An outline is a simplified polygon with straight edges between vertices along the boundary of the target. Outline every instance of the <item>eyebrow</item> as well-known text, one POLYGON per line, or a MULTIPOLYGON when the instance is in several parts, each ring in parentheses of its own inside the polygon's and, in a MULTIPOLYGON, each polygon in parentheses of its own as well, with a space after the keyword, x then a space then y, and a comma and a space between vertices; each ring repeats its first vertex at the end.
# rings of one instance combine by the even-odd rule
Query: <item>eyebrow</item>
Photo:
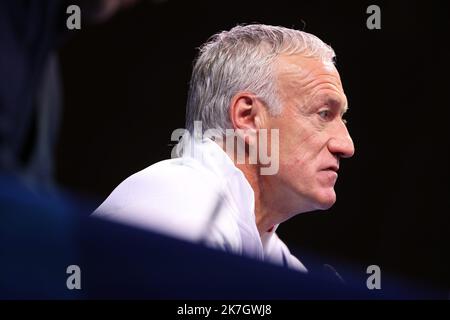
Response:
POLYGON ((341 115, 343 115, 347 112, 349 108, 347 103, 344 104, 341 100, 340 98, 336 98, 332 96, 328 95, 326 95, 323 97, 323 101, 327 104, 334 106, 338 105, 343 107, 340 107, 341 115))

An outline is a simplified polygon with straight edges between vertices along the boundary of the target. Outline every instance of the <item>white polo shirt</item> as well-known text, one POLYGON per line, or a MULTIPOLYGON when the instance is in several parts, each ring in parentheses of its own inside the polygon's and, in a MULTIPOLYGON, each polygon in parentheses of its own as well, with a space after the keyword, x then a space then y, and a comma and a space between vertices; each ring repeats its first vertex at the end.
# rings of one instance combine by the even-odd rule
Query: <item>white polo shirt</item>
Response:
POLYGON ((291 254, 287 247, 277 236, 274 228, 260 237, 255 221, 254 204, 254 192, 241 170, 237 168, 227 154, 213 140, 205 139, 192 144, 189 152, 184 152, 182 157, 159 162, 129 177, 118 186, 93 214, 93 215, 129 225, 162 233, 185 240, 201 243, 236 254, 287 266, 303 272, 308 272, 301 262, 291 254))

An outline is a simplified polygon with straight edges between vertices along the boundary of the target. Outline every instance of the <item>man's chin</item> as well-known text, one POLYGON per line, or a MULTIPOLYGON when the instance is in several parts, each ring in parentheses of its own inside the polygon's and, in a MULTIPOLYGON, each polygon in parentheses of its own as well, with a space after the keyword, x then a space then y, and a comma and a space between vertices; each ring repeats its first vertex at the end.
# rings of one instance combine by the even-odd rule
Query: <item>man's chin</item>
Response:
POLYGON ((336 194, 334 190, 335 189, 331 189, 326 191, 319 194, 315 202, 317 211, 318 210, 326 210, 330 208, 335 204, 336 200, 336 194))

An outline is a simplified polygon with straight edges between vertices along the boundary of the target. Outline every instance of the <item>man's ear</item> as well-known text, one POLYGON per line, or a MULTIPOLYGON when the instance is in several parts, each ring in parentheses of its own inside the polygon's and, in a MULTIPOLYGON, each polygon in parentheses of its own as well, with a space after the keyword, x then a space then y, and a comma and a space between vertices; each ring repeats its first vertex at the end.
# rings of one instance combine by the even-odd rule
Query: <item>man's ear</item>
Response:
POLYGON ((260 100, 256 98, 256 96, 249 93, 243 92, 235 95, 231 101, 230 110, 230 118, 233 125, 233 129, 237 131, 237 135, 241 136, 247 144, 251 144, 256 143, 256 139, 259 129, 261 129, 264 124, 265 114, 266 110, 260 100))

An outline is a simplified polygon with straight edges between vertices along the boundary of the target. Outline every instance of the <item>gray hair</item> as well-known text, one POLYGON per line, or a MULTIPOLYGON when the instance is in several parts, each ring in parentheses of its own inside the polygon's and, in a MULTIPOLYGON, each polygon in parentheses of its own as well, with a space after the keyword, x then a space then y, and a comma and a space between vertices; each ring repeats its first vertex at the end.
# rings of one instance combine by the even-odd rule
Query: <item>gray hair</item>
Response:
POLYGON ((308 33, 283 27, 258 24, 236 26, 229 31, 223 31, 211 37, 201 48, 193 69, 189 90, 186 113, 186 126, 192 133, 194 121, 202 121, 202 130, 216 129, 223 133, 232 126, 229 114, 229 108, 231 100, 238 92, 247 91, 252 93, 259 97, 267 107, 270 114, 275 115, 281 113, 281 104, 279 100, 276 76, 274 70, 274 62, 279 55, 285 55, 300 54, 306 57, 316 58, 325 61, 333 62, 335 55, 333 49, 317 37, 308 33))

